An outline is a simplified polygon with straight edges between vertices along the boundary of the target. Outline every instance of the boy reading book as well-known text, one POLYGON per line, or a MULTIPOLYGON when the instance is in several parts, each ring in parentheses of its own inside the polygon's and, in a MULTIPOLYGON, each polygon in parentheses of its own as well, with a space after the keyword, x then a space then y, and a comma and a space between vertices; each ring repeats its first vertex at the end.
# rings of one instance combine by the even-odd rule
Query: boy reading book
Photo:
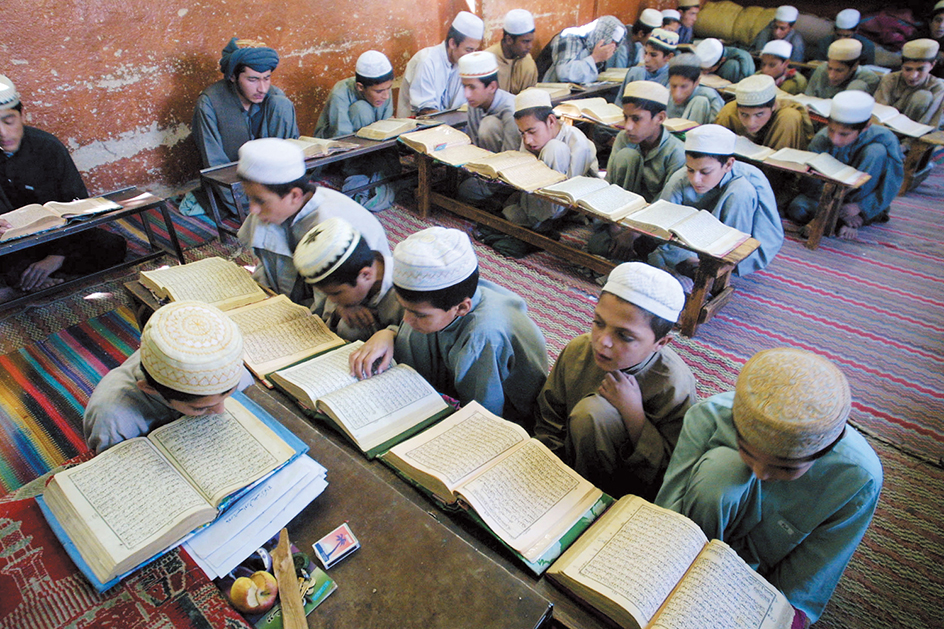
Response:
POLYGON ((773 40, 765 44, 761 52, 761 66, 758 73, 767 75, 774 79, 776 87, 789 94, 800 94, 807 88, 807 78, 796 69, 790 67, 790 58, 792 51, 792 45, 784 40, 773 40))
POLYGON ((459 61, 459 73, 468 107, 468 122, 466 130, 474 145, 488 150, 494 153, 517 149, 520 144, 520 136, 515 120, 514 96, 498 87, 498 61, 491 52, 477 51, 464 56, 459 61))
POLYGON ((670 118, 683 118, 699 124, 707 124, 713 122, 724 105, 724 101, 717 90, 699 85, 702 73, 700 60, 697 55, 688 53, 674 57, 668 64, 668 85, 671 97, 667 103, 666 116, 670 118))
POLYGON ((493 283, 479 280, 478 262, 467 234, 457 230, 434 227, 412 234, 394 249, 393 285, 405 313, 400 327, 380 331, 350 357, 352 375, 362 379, 386 370, 392 359, 411 366, 440 392, 458 398, 463 405, 474 399, 495 414, 528 427, 533 420, 533 406, 547 375, 547 356, 544 336, 527 314, 527 307, 520 297, 493 283))
POLYGON ((708 538, 717 538, 729 545, 813 622, 819 618, 843 571, 871 521, 882 484, 882 468, 877 456, 865 439, 847 421, 851 406, 849 386, 841 371, 828 360, 805 350, 782 348, 759 352, 742 367, 734 392, 718 394, 694 406, 685 416, 681 434, 655 503, 687 516, 696 522, 708 538))
POLYGON ((820 39, 813 53, 807 55, 808 59, 828 59, 828 49, 834 42, 850 39, 861 43, 861 53, 862 63, 869 65, 875 65, 875 44, 865 36, 857 32, 861 18, 861 14, 857 9, 846 8, 837 13, 834 24, 834 32, 820 39))
POLYGON ((708 38, 701 41, 695 49, 695 53, 701 61, 702 73, 706 75, 713 75, 735 84, 755 72, 755 63, 749 52, 735 47, 725 47, 720 40, 713 38, 708 38))
POLYGON ((902 49, 902 65, 900 71, 890 73, 883 76, 875 93, 875 101, 880 104, 893 106, 913 121, 937 127, 940 125, 944 106, 944 80, 931 75, 931 71, 935 67, 940 49, 939 43, 932 39, 917 39, 907 42, 902 49))
POLYGON ((535 437, 586 478, 612 496, 631 493, 654 499, 679 434, 685 413, 697 399, 693 373, 669 346, 671 330, 683 307, 686 298, 679 282, 666 272, 642 263, 622 263, 611 272, 595 309, 591 331, 570 341, 561 353, 539 395, 535 437))
POLYGON ((402 317, 402 310, 392 290, 393 262, 391 255, 372 250, 359 232, 342 218, 332 217, 318 225, 305 235, 294 252, 295 267, 304 280, 326 296, 326 301, 319 313, 337 335, 349 341, 366 340, 377 331, 391 325, 398 325, 402 317))
POLYGON ((805 106, 795 102, 777 100, 777 89, 774 79, 764 74, 757 74, 746 78, 736 85, 736 100, 725 105, 721 110, 716 120, 716 124, 726 127, 738 135, 745 136, 754 143, 777 150, 786 147, 800 149, 805 149, 813 135, 813 126, 805 106))
POLYGON ((880 79, 875 73, 859 66, 862 55, 862 45, 857 39, 838 39, 829 46, 827 54, 827 63, 819 65, 812 75, 804 93, 808 95, 820 98, 831 98, 840 92, 848 90, 857 90, 873 94, 879 85, 880 79))
POLYGON ((306 177, 304 157, 300 148, 285 140, 272 138, 249 141, 240 148, 237 174, 242 182, 250 205, 250 214, 239 229, 238 238, 242 245, 252 250, 259 262, 253 276, 259 284, 287 297, 296 303, 318 307, 325 297, 314 293, 298 275, 293 260, 294 249, 305 234, 316 225, 333 216, 343 217, 359 231, 373 250, 389 255, 390 251, 383 228, 374 216, 363 207, 343 194, 315 185, 306 177))
POLYGON ((760 52, 769 41, 783 40, 791 44, 792 48, 790 59, 797 62, 803 62, 805 58, 805 46, 802 34, 794 28, 799 15, 798 9, 789 5, 778 6, 774 19, 757 34, 751 46, 753 52, 760 52))
POLYGON ((661 28, 657 28, 652 32, 645 45, 645 51, 643 65, 631 68, 627 73, 620 90, 613 101, 619 105, 620 96, 628 83, 641 80, 653 81, 668 86, 668 64, 677 50, 678 38, 677 33, 661 28))
POLYGON ((214 306, 192 301, 179 301, 160 307, 146 323, 141 336, 141 347, 119 366, 107 373, 93 391, 84 414, 83 431, 88 447, 99 453, 127 439, 146 435, 156 428, 184 416, 196 416, 223 412, 223 401, 237 389, 241 390, 252 384, 252 378, 243 365, 243 339, 235 323, 214 306))
MULTIPOLYGON (((2 215, 27 205, 52 201, 67 202, 88 197, 88 192, 66 147, 51 134, 24 124, 23 107, 13 81, 0 74, 0 235, 13 227, 2 215)), ((48 288, 64 281, 58 274, 85 275, 116 265, 124 259, 127 245, 123 237, 99 228, 93 228, 77 234, 0 256, 0 277, 8 286, 28 292, 48 288)))
MULTIPOLYGON (((393 114, 391 94, 394 77, 393 68, 386 56, 381 52, 369 50, 359 56, 355 65, 355 75, 337 82, 332 89, 314 131, 314 137, 328 139, 352 134, 367 125, 390 118, 393 114)), ((395 176, 400 173, 400 163, 396 150, 392 148, 362 156, 356 160, 344 160, 340 166, 345 177, 341 192, 361 187, 371 182, 395 176)), ((357 193, 352 197, 370 211, 377 212, 386 209, 393 201, 396 189, 388 184, 384 184, 357 193)))
MULTIPOLYGON (((773 192, 765 175, 756 167, 735 160, 733 155, 736 139, 734 132, 718 125, 704 125, 688 132, 685 139, 686 167, 672 175, 660 197, 670 202, 707 210, 727 225, 750 235, 759 241, 759 248, 735 267, 734 274, 742 276, 767 266, 782 246, 784 235, 773 192)), ((661 246, 649 256, 649 264, 677 271, 682 276, 693 277, 698 266, 698 258, 691 252, 670 244, 661 246)))
POLYGON ((535 21, 533 15, 525 9, 512 9, 505 15, 501 40, 486 49, 496 57, 498 64, 498 78, 499 88, 514 95, 536 84, 538 80, 537 66, 530 53, 535 39, 535 21))
MULTIPOLYGON (((904 173, 904 159, 898 138, 889 129, 870 123, 875 100, 867 94, 857 91, 845 91, 832 98, 828 126, 817 133, 809 147, 810 151, 828 153, 843 163, 870 175, 870 179, 861 186, 848 192, 839 211, 838 236, 847 239, 855 239, 858 228, 876 221, 888 220, 888 211, 902 184, 904 173)), ((801 224, 808 223, 813 218, 822 185, 819 181, 804 178, 801 182, 801 193, 791 201, 786 212, 790 219, 801 224)))

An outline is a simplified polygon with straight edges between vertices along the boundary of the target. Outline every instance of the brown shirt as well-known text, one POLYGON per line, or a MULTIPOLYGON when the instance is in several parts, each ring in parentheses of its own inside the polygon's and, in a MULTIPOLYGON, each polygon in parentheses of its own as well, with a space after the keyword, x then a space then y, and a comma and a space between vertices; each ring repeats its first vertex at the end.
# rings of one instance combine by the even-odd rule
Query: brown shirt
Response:
POLYGON ((805 105, 798 103, 779 99, 770 120, 757 134, 750 134, 738 117, 736 100, 728 103, 722 108, 716 120, 716 124, 726 127, 738 135, 743 136, 758 144, 777 150, 783 148, 806 149, 815 132, 805 105))
POLYGON ((530 54, 522 58, 510 60, 503 56, 501 44, 499 41, 485 50, 494 54, 498 62, 498 80, 500 89, 516 95, 525 89, 532 87, 538 82, 536 63, 530 54))

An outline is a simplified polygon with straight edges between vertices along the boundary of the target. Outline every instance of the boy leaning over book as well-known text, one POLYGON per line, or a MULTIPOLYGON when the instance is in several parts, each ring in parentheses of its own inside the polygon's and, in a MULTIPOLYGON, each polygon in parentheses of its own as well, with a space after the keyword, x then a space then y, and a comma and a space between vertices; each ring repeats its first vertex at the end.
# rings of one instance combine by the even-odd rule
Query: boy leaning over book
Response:
POLYGON ((656 494, 681 429, 683 416, 697 399, 693 373, 669 346, 671 330, 686 300, 679 282, 666 272, 642 263, 623 263, 611 272, 595 309, 591 331, 570 341, 561 353, 539 395, 534 436, 594 484, 615 497, 631 492, 651 500, 656 494))
POLYGON ((937 127, 941 125, 942 113, 944 109, 944 79, 935 77, 931 73, 937 62, 940 44, 932 39, 918 39, 907 42, 902 48, 902 65, 900 71, 889 73, 883 76, 874 95, 877 103, 893 106, 913 121, 937 127))
POLYGON ((668 76, 668 86, 671 97, 667 104, 666 114, 668 118, 683 118, 701 124, 707 124, 713 122, 724 105, 724 100, 716 89, 699 85, 702 73, 701 62, 698 56, 690 52, 673 58, 669 63, 668 76))
POLYGON ((99 453, 124 440, 146 435, 155 429, 183 416, 196 416, 223 412, 223 401, 238 389, 242 390, 252 384, 252 377, 243 365, 243 340, 239 330, 229 317, 213 306, 194 301, 182 301, 169 304, 158 309, 145 325, 141 337, 141 347, 119 366, 108 372, 94 389, 84 413, 83 432, 89 448, 99 453))
POLYGON ((792 45, 784 40, 773 40, 765 44, 760 54, 761 66, 757 73, 767 75, 774 79, 775 84, 780 90, 793 95, 802 93, 806 89, 808 82, 806 77, 796 69, 790 67, 790 58, 792 51, 792 45))
POLYGON ((294 261, 299 274, 325 296, 326 300, 318 314, 327 322, 331 330, 348 341, 366 340, 377 331, 391 325, 398 325, 402 318, 402 310, 392 289, 393 263, 391 255, 372 250, 359 232, 342 218, 332 217, 319 224, 306 234, 295 250, 294 261))
POLYGON ((544 336, 527 313, 526 304, 519 296, 494 283, 479 279, 478 262, 468 236, 459 230, 432 227, 413 234, 397 245, 394 251, 393 285, 405 313, 400 327, 380 331, 351 356, 352 375, 362 379, 384 371, 393 359, 411 366, 440 392, 457 398, 463 404, 475 400, 497 415, 530 428, 533 421, 535 401, 547 375, 547 355, 544 336))
MULTIPOLYGON (((734 273, 741 276, 766 267, 781 248, 784 235, 773 192, 765 175, 756 167, 735 160, 733 155, 736 141, 736 135, 726 128, 716 125, 704 125, 687 132, 685 141, 686 167, 672 175, 660 197, 671 202, 709 211, 725 224, 750 235, 760 242, 759 248, 735 267, 734 273)), ((691 251, 665 243, 649 256, 649 264, 673 270, 680 275, 693 278, 698 266, 698 257, 691 251)))
MULTIPOLYGON (((812 152, 827 153, 844 163, 869 175, 870 179, 861 186, 846 193, 839 211, 838 237, 855 240, 858 228, 876 221, 887 221, 890 204, 898 194, 904 177, 903 153, 897 136, 887 128, 870 123, 875 100, 866 93, 858 91, 845 91, 832 98, 828 125, 817 133, 809 147, 812 152)), ((801 193, 792 200, 786 211, 787 217, 800 224, 806 224, 813 218, 822 186, 820 181, 804 178, 801 182, 801 193)))
POLYGON ((758 144, 777 150, 781 148, 791 148, 805 150, 814 132, 812 123, 806 107, 799 103, 777 99, 777 88, 773 78, 764 74, 755 74, 739 82, 735 87, 736 100, 726 104, 719 113, 715 122, 758 144))
POLYGON ((374 216, 362 206, 343 194, 314 184, 306 175, 303 151, 290 142, 275 137, 249 141, 240 148, 237 172, 249 202, 250 214, 238 231, 238 239, 243 246, 251 249, 259 262, 252 276, 262 286, 289 297, 293 302, 318 308, 325 297, 319 293, 315 294, 298 274, 293 261, 293 253, 298 243, 312 227, 333 216, 343 217, 359 231, 373 250, 390 256, 390 249, 383 228, 374 216))
MULTIPOLYGON (((606 181, 642 196, 649 203, 658 198, 670 176, 685 165, 684 147, 681 141, 663 128, 662 124, 666 117, 666 108, 669 101, 669 90, 661 84, 649 81, 636 81, 625 86, 622 105, 625 117, 622 131, 616 136, 607 165, 606 181)), ((613 224, 597 221, 588 242, 588 252, 620 259, 632 257, 635 232, 624 230, 613 224)))
POLYGON ((694 519, 708 537, 723 540, 814 622, 819 618, 845 568, 870 523, 882 485, 883 474, 880 461, 866 440, 847 421, 851 406, 849 386, 841 371, 831 362, 808 351, 782 348, 759 352, 745 364, 737 380, 735 391, 716 395, 693 406, 685 416, 682 431, 655 503, 694 519))
MULTIPOLYGON (((355 65, 355 75, 337 82, 332 89, 313 133, 314 137, 329 139, 352 134, 365 126, 391 117, 393 113, 391 94, 394 77, 393 69, 387 57, 381 52, 369 50, 359 56, 355 65)), ((341 189, 344 193, 372 182, 395 176, 401 172, 398 154, 394 147, 361 156, 357 159, 343 160, 340 167, 345 178, 341 189)), ((393 204, 396 188, 389 184, 382 184, 371 189, 354 193, 353 198, 373 213, 381 211, 393 204)))

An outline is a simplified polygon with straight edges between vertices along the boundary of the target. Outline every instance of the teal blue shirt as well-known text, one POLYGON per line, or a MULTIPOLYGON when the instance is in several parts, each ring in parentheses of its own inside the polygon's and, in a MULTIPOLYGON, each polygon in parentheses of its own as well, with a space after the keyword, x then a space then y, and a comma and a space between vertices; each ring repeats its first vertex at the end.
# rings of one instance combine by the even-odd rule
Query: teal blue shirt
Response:
POLYGON ((354 76, 337 82, 332 89, 328 97, 325 107, 320 116, 314 132, 314 137, 329 139, 354 133, 367 124, 388 118, 393 115, 393 109, 392 98, 388 98, 380 107, 374 107, 355 89, 356 80, 354 76), (360 111, 369 111, 371 115, 365 116, 374 119, 368 120, 351 112, 352 106, 359 102, 364 103, 359 107, 360 111))

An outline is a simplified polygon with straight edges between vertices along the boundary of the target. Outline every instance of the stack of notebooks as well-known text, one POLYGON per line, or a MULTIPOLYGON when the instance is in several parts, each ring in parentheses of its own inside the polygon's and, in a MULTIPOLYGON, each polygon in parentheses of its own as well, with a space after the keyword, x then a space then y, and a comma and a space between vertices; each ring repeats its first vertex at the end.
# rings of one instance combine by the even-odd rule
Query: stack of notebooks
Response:
MULTIPOLYGON (((194 531, 210 523, 227 511, 238 512, 252 501, 253 489, 267 482, 285 495, 296 490, 291 484, 272 482, 278 470, 285 470, 307 452, 307 446, 262 409, 238 392, 226 400, 224 414, 183 418, 154 430, 147 436, 125 440, 84 463, 54 475, 37 501, 53 530, 77 566, 99 592, 104 591, 135 570, 179 544, 194 531)), ((284 504, 257 512, 257 517, 283 526, 324 488, 324 470, 312 462, 304 462, 319 489, 291 502, 295 511, 279 510, 284 504)), ((228 538, 242 539, 238 530, 229 532, 228 538)), ((222 529, 217 529, 216 542, 223 541, 222 529)))

